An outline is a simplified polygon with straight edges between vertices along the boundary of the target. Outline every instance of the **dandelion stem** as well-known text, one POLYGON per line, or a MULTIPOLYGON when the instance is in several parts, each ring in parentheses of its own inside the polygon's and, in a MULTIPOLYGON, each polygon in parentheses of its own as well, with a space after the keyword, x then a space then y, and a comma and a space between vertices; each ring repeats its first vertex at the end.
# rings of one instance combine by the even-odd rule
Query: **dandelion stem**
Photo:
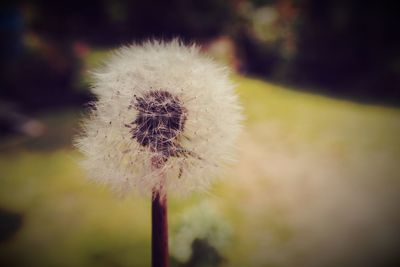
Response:
MULTIPOLYGON (((152 267, 169 267, 168 246, 168 232, 167 209, 167 198, 165 190, 164 192, 165 180, 165 175, 161 172, 157 174, 161 176, 160 183, 161 183, 159 188, 153 188, 152 199, 152 267)), ((166 160, 159 156, 154 156, 151 160, 152 169, 157 172, 161 170, 166 160)))
POLYGON ((168 267, 168 233, 167 210, 167 199, 165 194, 161 196, 159 191, 154 191, 152 198, 152 267, 168 267))

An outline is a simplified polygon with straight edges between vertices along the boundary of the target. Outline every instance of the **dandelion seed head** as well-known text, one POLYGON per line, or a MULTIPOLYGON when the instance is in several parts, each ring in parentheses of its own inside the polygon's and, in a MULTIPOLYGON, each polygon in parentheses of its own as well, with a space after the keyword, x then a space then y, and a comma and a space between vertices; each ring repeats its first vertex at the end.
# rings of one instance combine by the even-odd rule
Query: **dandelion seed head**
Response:
POLYGON ((86 169, 93 180, 110 186, 116 191, 123 194, 135 188, 146 194, 150 194, 154 190, 169 191, 184 194, 197 190, 206 190, 215 177, 221 166, 233 159, 236 139, 240 131, 242 118, 241 109, 226 69, 200 53, 198 47, 182 45, 178 40, 168 42, 150 41, 140 45, 133 45, 116 50, 101 68, 92 73, 93 79, 92 91, 98 99, 91 106, 90 114, 82 123, 83 133, 75 139, 76 147, 85 155, 81 165, 86 169))

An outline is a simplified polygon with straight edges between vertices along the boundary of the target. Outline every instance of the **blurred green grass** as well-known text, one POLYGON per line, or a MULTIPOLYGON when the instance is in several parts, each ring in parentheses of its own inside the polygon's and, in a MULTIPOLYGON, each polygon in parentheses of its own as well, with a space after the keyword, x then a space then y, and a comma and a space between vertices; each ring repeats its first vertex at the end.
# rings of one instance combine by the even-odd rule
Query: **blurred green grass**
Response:
MULTIPOLYGON (((238 164, 226 172, 224 176, 211 190, 209 194, 201 195, 196 194, 188 199, 170 199, 170 231, 174 231, 179 222, 180 213, 206 198, 220 207, 222 217, 231 224, 233 231, 232 241, 221 252, 226 259, 224 266, 293 266, 291 260, 301 263, 308 254, 297 250, 290 253, 285 245, 297 238, 283 206, 275 205, 278 198, 268 198, 278 180, 287 176, 286 169, 293 169, 295 178, 298 166, 292 166, 292 156, 309 157, 310 151, 317 156, 329 155, 328 159, 346 166, 345 174, 365 169, 369 172, 378 172, 386 177, 381 183, 387 183, 384 188, 397 186, 400 170, 396 163, 400 161, 400 109, 360 104, 301 92, 253 79, 235 76, 235 80, 246 117, 244 132, 239 143, 240 152, 238 164), (286 255, 286 260, 264 259, 261 251, 270 249, 269 244, 294 255, 286 255), (276 156, 283 160, 282 172, 265 170, 270 165, 269 159, 276 156), (376 168, 373 155, 380 155, 384 160, 376 168), (361 167, 355 162, 362 162, 361 167)), ((76 131, 80 110, 62 110, 53 114, 45 114, 40 118, 47 126, 46 134, 36 139, 20 140, 0 153, 0 208, 23 214, 22 227, 12 239, 0 243, 0 262, 9 266, 150 266, 150 206, 148 200, 134 194, 125 199, 119 199, 106 189, 88 182, 77 164, 80 156, 71 146, 71 138, 76 131)), ((308 169, 319 168, 318 162, 310 162, 308 169)), ((288 183, 297 183, 296 179, 288 183)))

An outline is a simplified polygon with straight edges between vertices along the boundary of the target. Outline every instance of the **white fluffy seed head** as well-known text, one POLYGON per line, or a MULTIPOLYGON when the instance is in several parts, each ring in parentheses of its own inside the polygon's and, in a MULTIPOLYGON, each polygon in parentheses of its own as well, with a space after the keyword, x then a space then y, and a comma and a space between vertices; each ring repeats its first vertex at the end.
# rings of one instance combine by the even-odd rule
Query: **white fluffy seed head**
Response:
POLYGON ((203 190, 207 188, 221 165, 233 159, 234 143, 240 131, 242 118, 241 111, 233 86, 228 77, 228 70, 201 54, 196 46, 184 46, 178 40, 170 42, 149 41, 141 45, 133 45, 119 49, 105 62, 104 66, 93 73, 93 84, 92 91, 98 100, 92 104, 89 118, 83 122, 83 134, 75 139, 77 148, 85 155, 82 164, 93 180, 110 186, 119 193, 126 193, 136 187, 145 194, 151 194, 155 189, 163 193, 169 191, 184 194, 197 190, 203 190))

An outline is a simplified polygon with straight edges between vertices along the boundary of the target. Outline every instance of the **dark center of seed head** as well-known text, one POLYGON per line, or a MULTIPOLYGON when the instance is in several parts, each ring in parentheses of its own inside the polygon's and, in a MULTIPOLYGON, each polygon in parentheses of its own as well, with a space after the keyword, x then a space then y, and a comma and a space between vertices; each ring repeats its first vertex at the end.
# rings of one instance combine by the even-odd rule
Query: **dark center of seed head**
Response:
POLYGON ((178 97, 172 95, 170 92, 162 90, 154 90, 156 91, 151 91, 140 97, 135 97, 133 104, 133 106, 138 112, 136 119, 130 124, 132 136, 142 146, 150 148, 151 151, 156 152, 160 152, 166 159, 171 156, 178 156, 180 147, 177 139, 183 130, 187 115, 187 110, 182 105, 178 97))

